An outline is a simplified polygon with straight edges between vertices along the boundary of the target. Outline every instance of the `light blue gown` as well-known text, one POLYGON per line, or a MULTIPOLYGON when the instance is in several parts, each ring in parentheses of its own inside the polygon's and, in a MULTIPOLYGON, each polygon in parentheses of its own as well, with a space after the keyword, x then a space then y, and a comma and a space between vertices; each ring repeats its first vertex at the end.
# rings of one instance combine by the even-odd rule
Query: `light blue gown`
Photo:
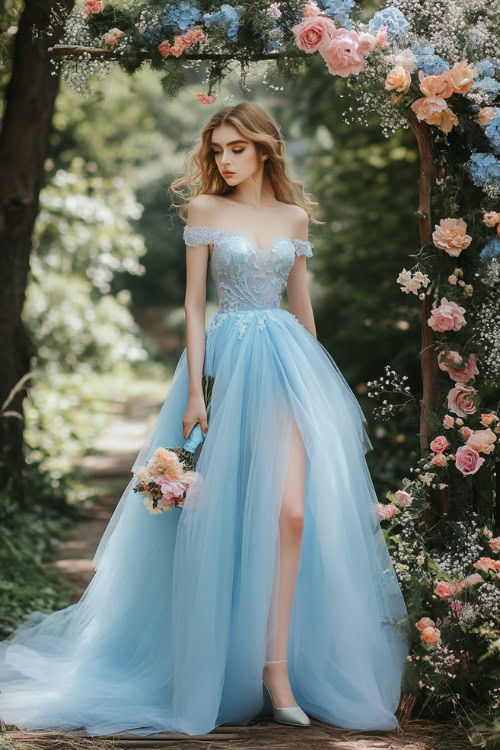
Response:
MULTIPOLYGON (((364 454, 373 447, 365 429, 366 420, 356 398, 327 350, 280 302, 296 255, 312 256, 312 243, 280 235, 268 250, 258 248, 247 234, 201 226, 184 228, 186 245, 215 244, 210 269, 218 290, 220 308, 207 328, 204 373, 215 377, 208 431, 196 466, 203 482, 182 507, 154 516, 146 508, 131 479, 105 531, 95 555, 96 573, 79 601, 54 613, 35 612, 0 647, 0 713, 4 721, 24 729, 74 729, 100 736, 125 731, 143 735, 163 730, 201 735, 226 722, 246 724, 260 713, 263 705, 262 670, 265 659, 275 658, 276 594, 279 577, 279 514, 288 460, 292 420, 298 425, 306 452, 305 516, 300 562, 289 629, 287 658, 290 683, 297 702, 311 717, 343 728, 395 729, 402 675, 407 655, 407 638, 393 623, 407 621, 407 610, 374 507, 377 499, 364 454)), ((169 393, 132 468, 144 465, 156 448, 184 445, 182 419, 188 397, 187 350, 182 351, 169 393)))

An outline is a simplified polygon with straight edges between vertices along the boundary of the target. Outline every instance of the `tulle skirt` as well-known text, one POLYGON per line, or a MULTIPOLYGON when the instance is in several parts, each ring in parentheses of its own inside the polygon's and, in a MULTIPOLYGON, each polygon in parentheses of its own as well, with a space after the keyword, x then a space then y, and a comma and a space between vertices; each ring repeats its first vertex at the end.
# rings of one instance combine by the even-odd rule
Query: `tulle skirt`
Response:
MULTIPOLYGON (((215 375, 208 431, 196 468, 203 480, 184 506, 155 516, 147 510, 131 479, 105 531, 95 555, 96 573, 79 601, 51 614, 35 611, 0 647, 0 713, 4 721, 24 729, 75 729, 96 735, 166 731, 203 734, 226 722, 246 724, 263 709, 262 671, 264 660, 276 657, 276 595, 279 585, 279 517, 287 469, 293 420, 300 431, 306 456, 303 536, 288 636, 288 674, 296 701, 309 716, 343 728, 390 729, 399 726, 395 714, 408 647, 402 627, 408 614, 374 507, 377 499, 364 456, 371 447, 361 408, 330 354, 289 311, 275 307, 258 311, 217 312, 206 332, 205 375, 215 375)), ((183 446, 182 420, 189 393, 186 349, 179 359, 168 395, 132 469, 144 465, 157 447, 183 446)))

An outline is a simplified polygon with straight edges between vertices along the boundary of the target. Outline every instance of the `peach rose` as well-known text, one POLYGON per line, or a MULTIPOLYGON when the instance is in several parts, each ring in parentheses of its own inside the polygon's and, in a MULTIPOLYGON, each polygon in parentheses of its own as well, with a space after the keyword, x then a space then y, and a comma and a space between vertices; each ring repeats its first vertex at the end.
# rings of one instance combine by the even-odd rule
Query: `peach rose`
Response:
POLYGON ((495 560, 489 557, 482 557, 472 565, 473 567, 486 573, 490 570, 495 570, 495 560))
POLYGON ((448 394, 448 409, 461 417, 476 413, 476 406, 472 397, 477 394, 477 390, 471 386, 470 386, 459 383, 451 389, 448 394))
POLYGON ((460 94, 464 94, 468 92, 471 87, 475 77, 474 72, 473 65, 464 60, 454 64, 452 68, 447 72, 452 83, 454 92, 460 94))
POLYGON ((309 16, 291 28, 298 48, 309 54, 316 52, 322 44, 327 44, 330 40, 331 35, 336 31, 336 27, 334 23, 330 18, 321 16, 309 16))
POLYGON ((350 75, 358 75, 365 67, 364 57, 359 50, 359 37, 356 31, 351 31, 341 28, 330 33, 331 38, 329 42, 320 46, 319 51, 326 63, 328 69, 331 74, 346 77, 350 75))
POLYGON ((491 454, 495 448, 496 436, 489 427, 483 430, 476 430, 467 440, 467 445, 468 445, 479 453, 491 454))
POLYGON ((447 465, 447 457, 442 453, 438 453, 433 456, 431 460, 431 464, 434 466, 443 467, 447 465))
POLYGON ((388 47, 387 34, 387 30, 384 28, 378 30, 375 37, 376 39, 376 47, 382 49, 388 47))
POLYGON ((444 581, 439 581, 436 585, 434 589, 434 594, 440 598, 444 600, 448 599, 454 594, 454 589, 453 585, 448 582, 444 581))
POLYGON ((454 418, 450 415, 445 415, 444 419, 443 420, 443 426, 447 429, 449 429, 453 427, 455 422, 454 418))
POLYGON ((438 436, 431 442, 430 446, 431 450, 437 452, 441 452, 445 450, 449 446, 449 442, 445 436, 438 436))
POLYGON ((484 413, 482 414, 481 415, 481 422, 484 426, 488 426, 494 422, 497 418, 496 414, 492 413, 484 413))
POLYGON ((448 301, 446 297, 442 297, 440 305, 432 310, 431 315, 427 322, 433 330, 441 332, 450 330, 457 331, 461 329, 465 323, 465 319, 463 315, 465 309, 452 301, 448 301))
POLYGON ((500 214, 494 211, 491 211, 484 214, 483 219, 485 225, 491 228, 500 222, 500 214))
POLYGON ((479 456, 478 452, 467 445, 463 445, 458 448, 456 455, 456 460, 455 464, 457 468, 462 474, 464 476, 475 474, 486 460, 484 458, 479 456))
POLYGON ((406 94, 410 86, 411 82, 411 76, 409 72, 401 66, 396 66, 387 74, 385 82, 385 90, 391 90, 395 89, 406 94))
POLYGON ((427 627, 433 627, 435 624, 433 620, 431 618, 427 617, 422 617, 420 620, 415 623, 416 628, 421 632, 427 627))
POLYGON ((465 367, 452 367, 449 363, 452 358, 452 355, 458 355, 460 359, 456 364, 461 364, 462 358, 457 352, 449 352, 447 356, 445 352, 440 352, 438 356, 438 365, 441 370, 448 372, 453 381, 465 383, 473 378, 480 373, 477 368, 477 362, 476 355, 470 354, 465 367))
POLYGON ((432 627, 426 627, 421 633, 421 639, 427 644, 431 646, 436 645, 440 638, 440 632, 438 628, 432 627))
POLYGON ((484 107, 479 110, 478 117, 478 121, 481 126, 486 126, 489 122, 494 113, 494 107, 484 107))
POLYGON ((446 218, 440 220, 440 226, 435 225, 435 230, 432 235, 435 246, 446 251, 451 256, 457 257, 462 250, 468 247, 472 241, 472 237, 466 233, 467 226, 465 221, 461 219, 446 218))
POLYGON ((499 553, 500 551, 500 537, 497 537, 490 539, 488 543, 493 553, 499 553))
POLYGON ((112 45, 116 44, 118 40, 124 33, 124 32, 117 28, 112 28, 102 36, 105 43, 112 45))
POLYGON ((412 110, 414 111, 418 120, 423 121, 430 125, 435 125, 444 132, 449 132, 453 126, 458 124, 458 119, 448 105, 445 99, 441 97, 429 97, 420 98, 414 101, 411 105, 412 110))
POLYGON ((447 98, 453 94, 454 92, 453 84, 447 70, 439 75, 430 75, 425 77, 422 70, 418 70, 418 76, 420 83, 420 89, 425 96, 430 97, 438 97, 447 98))

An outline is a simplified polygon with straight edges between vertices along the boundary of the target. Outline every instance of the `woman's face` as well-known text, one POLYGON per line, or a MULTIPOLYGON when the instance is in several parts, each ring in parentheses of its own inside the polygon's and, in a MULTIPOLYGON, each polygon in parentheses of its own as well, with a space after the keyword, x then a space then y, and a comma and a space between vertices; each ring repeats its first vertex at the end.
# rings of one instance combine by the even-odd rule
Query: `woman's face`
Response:
POLYGON ((235 186, 253 176, 259 169, 267 155, 259 156, 253 142, 248 140, 232 124, 223 124, 213 129, 211 140, 214 158, 219 171, 228 185, 235 186))

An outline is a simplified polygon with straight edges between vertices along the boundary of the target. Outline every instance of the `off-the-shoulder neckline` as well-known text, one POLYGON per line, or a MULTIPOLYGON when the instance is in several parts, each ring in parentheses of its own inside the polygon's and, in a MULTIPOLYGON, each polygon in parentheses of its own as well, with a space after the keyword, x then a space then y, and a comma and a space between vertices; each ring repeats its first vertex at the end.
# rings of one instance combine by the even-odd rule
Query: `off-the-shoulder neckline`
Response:
POLYGON ((273 240, 271 247, 267 250, 263 250, 257 246, 255 242, 248 233, 229 230, 203 225, 190 226, 186 225, 183 229, 208 229, 228 236, 233 235, 231 236, 243 237, 248 240, 257 251, 264 254, 270 253, 279 241, 285 239, 293 243, 296 242, 305 244, 312 247, 312 243, 307 240, 292 238, 285 234, 280 235, 273 240))

